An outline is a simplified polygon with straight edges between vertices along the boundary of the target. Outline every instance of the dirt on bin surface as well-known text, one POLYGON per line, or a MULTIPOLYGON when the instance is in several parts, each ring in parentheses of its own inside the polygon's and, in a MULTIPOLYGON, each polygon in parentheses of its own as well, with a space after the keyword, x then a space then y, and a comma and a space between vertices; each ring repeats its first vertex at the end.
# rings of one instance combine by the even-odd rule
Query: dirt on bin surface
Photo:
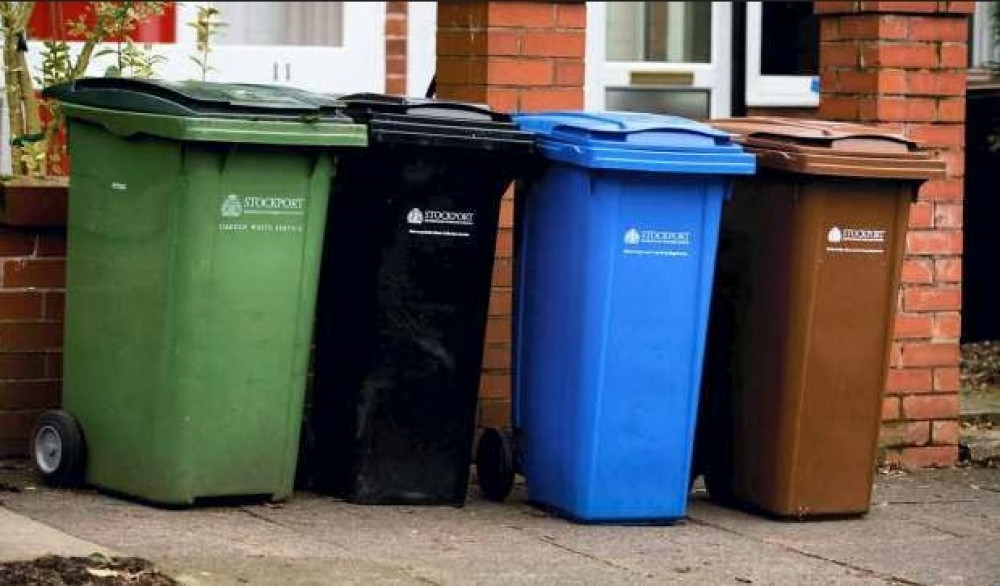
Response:
POLYGON ((179 583, 156 570, 152 562, 137 557, 111 558, 96 554, 88 557, 73 557, 45 556, 29 561, 20 561, 0 563, 0 584, 7 586, 29 585, 34 586, 74 586, 78 585, 109 586, 129 585, 134 586, 172 586, 179 583))

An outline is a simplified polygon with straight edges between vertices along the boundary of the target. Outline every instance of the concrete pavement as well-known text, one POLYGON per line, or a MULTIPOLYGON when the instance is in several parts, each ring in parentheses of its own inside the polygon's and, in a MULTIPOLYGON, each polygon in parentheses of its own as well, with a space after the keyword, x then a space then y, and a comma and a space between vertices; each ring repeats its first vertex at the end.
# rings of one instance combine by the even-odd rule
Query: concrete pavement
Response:
POLYGON ((110 550, 97 544, 82 540, 44 524, 0 507, 0 562, 29 559, 49 554, 55 554, 69 556, 87 556, 94 553, 112 554, 110 550))
POLYGON ((971 462, 1000 464, 1000 387, 981 390, 963 390, 960 403, 961 409, 961 443, 966 450, 966 456, 971 462))
MULTIPOLYGON (((465 508, 361 507, 306 493, 281 506, 253 505, 174 511, 153 508, 88 491, 56 491, 43 488, 0 494, 7 511, 0 518, 0 535, 17 526, 54 528, 22 531, 26 556, 51 547, 46 553, 87 554, 94 546, 154 560, 172 576, 190 584, 356 584, 383 583, 484 584, 648 584, 679 583, 720 584, 992 584, 1000 581, 1000 475, 997 469, 959 469, 878 476, 871 514, 862 519, 801 523, 771 521, 714 505, 697 493, 693 498, 689 520, 670 527, 582 526, 551 516, 522 503, 522 492, 502 506, 473 497, 465 508)), ((33 478, 25 472, 0 471, 0 481, 17 486, 35 486, 33 478)), ((0 536, 0 557, 11 557, 6 541, 0 536)))

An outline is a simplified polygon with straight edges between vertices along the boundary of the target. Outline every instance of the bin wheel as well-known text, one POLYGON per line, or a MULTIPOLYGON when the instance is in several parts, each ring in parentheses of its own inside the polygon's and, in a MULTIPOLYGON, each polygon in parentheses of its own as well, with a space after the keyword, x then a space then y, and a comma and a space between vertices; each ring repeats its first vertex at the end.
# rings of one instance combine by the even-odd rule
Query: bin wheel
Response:
POLYGON ((479 441, 476 454, 477 475, 480 488, 483 495, 486 499, 497 502, 503 502, 512 490, 515 473, 515 457, 513 441, 509 435, 493 428, 487 428, 483 433, 479 441))
POLYGON ((64 411, 54 410, 45 412, 36 420, 31 437, 31 451, 35 465, 48 485, 59 487, 73 487, 82 484, 84 475, 86 451, 82 430, 75 418, 64 411))

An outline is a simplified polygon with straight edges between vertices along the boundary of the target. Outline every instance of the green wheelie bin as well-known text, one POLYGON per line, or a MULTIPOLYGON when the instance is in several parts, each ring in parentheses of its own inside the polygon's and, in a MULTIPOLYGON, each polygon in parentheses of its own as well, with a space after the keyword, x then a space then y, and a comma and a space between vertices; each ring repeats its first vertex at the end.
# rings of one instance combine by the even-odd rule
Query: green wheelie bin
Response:
POLYGON ((266 86, 158 82, 123 79, 85 79, 46 90, 47 96, 60 101, 69 123, 70 179, 63 410, 44 413, 36 423, 31 446, 36 465, 50 483, 67 485, 82 482, 158 504, 184 506, 209 497, 257 496, 277 500, 290 496, 295 474, 318 277, 330 184, 339 149, 366 146, 365 128, 344 117, 336 100, 296 90, 266 86))

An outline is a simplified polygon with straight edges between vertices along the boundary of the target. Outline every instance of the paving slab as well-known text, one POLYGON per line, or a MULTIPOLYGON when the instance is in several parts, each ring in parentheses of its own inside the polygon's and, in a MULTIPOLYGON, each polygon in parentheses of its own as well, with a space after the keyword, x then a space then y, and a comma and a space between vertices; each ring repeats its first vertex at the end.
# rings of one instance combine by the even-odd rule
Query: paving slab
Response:
POLYGON ((984 391, 978 391, 974 392, 968 391, 962 393, 960 399, 960 413, 963 421, 984 422, 990 422, 996 425, 1000 425, 1000 388, 994 388, 984 391))
POLYGON ((953 470, 879 476, 876 481, 871 511, 867 515, 853 519, 812 522, 772 521, 730 509, 714 508, 701 512, 705 522, 764 542, 783 545, 793 551, 857 569, 863 569, 888 582, 927 584, 961 583, 968 584, 992 584, 1000 580, 1000 494, 993 489, 1000 477, 997 470, 953 470))
POLYGON ((30 473, 15 474, 0 469, 0 482, 34 486, 35 490, 0 494, 10 511, 86 543, 154 560, 163 569, 186 584, 627 584, 799 584, 991 584, 1000 579, 1000 472, 994 469, 960 469, 908 474, 878 475, 870 514, 856 519, 819 522, 781 522, 714 505, 702 491, 693 495, 688 519, 670 526, 592 526, 572 523, 526 505, 523 486, 504 505, 483 501, 472 490, 467 507, 358 506, 303 492, 284 505, 244 504, 182 510, 159 509, 88 490, 53 490, 36 485, 30 473))
POLYGON ((0 506, 0 562, 34 559, 44 555, 87 556, 93 553, 111 554, 111 550, 98 544, 83 540, 14 512, 0 506))
POLYGON ((385 584, 418 585, 428 583, 394 567, 356 559, 330 557, 310 558, 306 557, 290 558, 255 557, 241 556, 225 558, 203 555, 191 557, 158 558, 157 568, 185 586, 244 586, 248 584, 311 586, 326 586, 333 583, 348 586, 354 585, 385 584))
POLYGON ((968 458, 970 462, 982 465, 1000 465, 1000 427, 986 427, 982 425, 963 426, 961 433, 961 444, 968 449, 968 458))

